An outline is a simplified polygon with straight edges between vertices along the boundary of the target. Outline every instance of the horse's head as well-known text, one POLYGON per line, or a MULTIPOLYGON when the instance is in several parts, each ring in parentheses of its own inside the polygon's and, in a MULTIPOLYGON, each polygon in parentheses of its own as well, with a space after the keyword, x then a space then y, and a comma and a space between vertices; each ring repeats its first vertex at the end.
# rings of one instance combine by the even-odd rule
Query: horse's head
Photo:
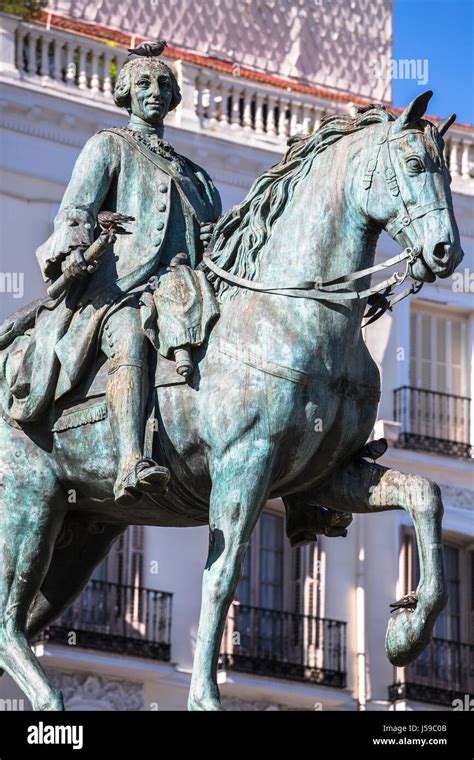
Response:
POLYGON ((419 247, 422 253, 410 266, 410 273, 416 280, 429 282, 434 281, 436 276, 444 278, 451 274, 463 258, 458 229, 453 213, 449 172, 443 154, 443 135, 455 119, 455 114, 437 125, 422 119, 432 93, 429 91, 418 96, 403 112, 398 118, 376 128, 376 142, 371 148, 372 153, 366 166, 363 183, 365 192, 365 210, 371 221, 382 227, 403 247, 419 247))

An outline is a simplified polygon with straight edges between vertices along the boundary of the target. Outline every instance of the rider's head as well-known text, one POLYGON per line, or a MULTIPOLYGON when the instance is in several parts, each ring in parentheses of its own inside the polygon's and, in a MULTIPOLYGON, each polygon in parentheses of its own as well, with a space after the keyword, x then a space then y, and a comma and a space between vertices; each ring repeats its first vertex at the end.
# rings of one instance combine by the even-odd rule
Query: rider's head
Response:
POLYGON ((161 59, 150 57, 141 57, 128 60, 122 68, 114 90, 114 101, 120 107, 125 107, 129 113, 134 115, 153 125, 161 124, 167 113, 175 108, 181 100, 181 95, 179 86, 175 76, 170 68, 161 59))

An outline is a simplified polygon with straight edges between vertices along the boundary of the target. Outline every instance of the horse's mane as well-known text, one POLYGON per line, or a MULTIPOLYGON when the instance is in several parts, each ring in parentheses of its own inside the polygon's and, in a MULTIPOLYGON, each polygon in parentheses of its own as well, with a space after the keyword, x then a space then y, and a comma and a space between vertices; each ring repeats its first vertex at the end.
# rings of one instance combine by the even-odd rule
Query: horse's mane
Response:
MULTIPOLYGON (((339 114, 324 118, 318 130, 312 134, 293 136, 288 142, 289 147, 283 159, 256 179, 243 202, 225 213, 216 224, 208 252, 211 259, 222 268, 235 275, 253 280, 257 275, 258 257, 270 235, 273 225, 294 193, 296 187, 308 174, 316 157, 337 141, 370 125, 394 120, 395 116, 380 105, 370 105, 359 109, 355 116, 339 114)), ((219 299, 230 286, 204 266, 209 279, 213 284, 219 299)), ((235 292, 232 288, 229 292, 230 297, 235 292)))

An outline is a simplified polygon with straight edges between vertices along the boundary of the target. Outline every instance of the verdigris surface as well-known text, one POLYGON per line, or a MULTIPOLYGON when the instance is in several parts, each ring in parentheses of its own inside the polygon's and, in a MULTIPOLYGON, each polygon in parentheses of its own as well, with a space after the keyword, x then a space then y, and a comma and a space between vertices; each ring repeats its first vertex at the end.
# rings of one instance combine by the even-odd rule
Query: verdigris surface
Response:
POLYGON ((0 332, 0 382, 4 409, 0 425, 1 509, 0 665, 9 672, 37 709, 62 709, 62 695, 53 688, 27 642, 73 602, 113 542, 131 524, 184 527, 209 524, 209 553, 203 576, 202 606, 189 701, 192 710, 221 710, 216 672, 221 637, 252 531, 266 500, 283 496, 287 512, 287 531, 294 546, 315 539, 318 532, 343 536, 352 514, 405 508, 415 524, 420 558, 420 582, 413 598, 390 619, 386 640, 387 657, 397 666, 412 662, 430 641, 434 623, 446 602, 441 533, 442 504, 438 487, 426 478, 398 473, 375 463, 377 444, 367 442, 375 422, 380 389, 378 370, 361 337, 361 324, 366 306, 383 312, 393 277, 384 288, 370 286, 377 239, 383 228, 406 250, 397 259, 418 283, 449 276, 462 259, 443 150, 443 134, 453 119, 436 126, 422 118, 431 93, 421 95, 397 118, 380 106, 365 107, 354 117, 340 115, 327 118, 317 132, 292 140, 285 158, 257 179, 244 202, 218 219, 204 260, 199 264, 220 206, 209 176, 162 141, 162 119, 180 96, 175 79, 156 59, 127 63, 117 83, 116 100, 132 112, 128 130, 104 130, 91 139, 80 156, 50 240, 38 252, 45 274, 53 280, 63 273, 69 285, 65 293, 13 316, 0 332), (87 249, 100 233, 111 237, 97 264, 87 249), (105 210, 128 217, 120 231, 117 217, 97 219, 105 210))

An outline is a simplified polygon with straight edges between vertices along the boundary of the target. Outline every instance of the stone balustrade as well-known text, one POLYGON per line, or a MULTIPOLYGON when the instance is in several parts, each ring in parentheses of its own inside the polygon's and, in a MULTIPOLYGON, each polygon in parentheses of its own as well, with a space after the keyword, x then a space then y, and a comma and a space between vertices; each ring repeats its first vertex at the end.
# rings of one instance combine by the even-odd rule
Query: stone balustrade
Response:
MULTIPOLYGON (((169 122, 186 128, 209 132, 226 138, 284 146, 291 135, 317 129, 323 117, 336 111, 347 111, 348 103, 296 92, 291 89, 264 84, 242 75, 237 66, 233 75, 182 60, 167 61, 176 71, 183 95, 183 101, 169 122)), ((22 22, 12 17, 0 14, 2 23, 0 68, 4 77, 12 77, 51 90, 61 91, 103 104, 113 104, 112 95, 117 73, 128 55, 124 47, 38 24, 22 22)), ((472 179, 474 175, 474 130, 454 125, 448 132, 446 142, 446 155, 453 179, 472 179)))
POLYGON ((210 129, 230 129, 286 141, 292 135, 302 132, 311 132, 318 128, 322 118, 335 110, 333 106, 321 105, 309 97, 287 90, 266 86, 239 76, 230 76, 201 68, 196 74, 194 83, 196 112, 201 124, 210 129))
POLYGON ((123 48, 54 29, 48 30, 42 26, 26 23, 20 23, 16 31, 15 48, 15 65, 21 78, 26 81, 35 82, 44 87, 67 88, 87 97, 111 99, 117 71, 126 59, 127 53, 123 48))

